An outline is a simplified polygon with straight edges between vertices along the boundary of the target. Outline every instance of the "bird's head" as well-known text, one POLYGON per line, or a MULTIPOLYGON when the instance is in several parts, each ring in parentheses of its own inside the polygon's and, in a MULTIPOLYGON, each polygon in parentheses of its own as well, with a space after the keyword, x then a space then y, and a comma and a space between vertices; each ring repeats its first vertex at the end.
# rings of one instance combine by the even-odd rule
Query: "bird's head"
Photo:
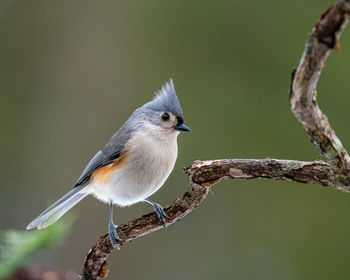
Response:
POLYGON ((142 112, 143 116, 144 122, 149 129, 153 130, 158 135, 177 135, 181 132, 189 132, 191 129, 184 124, 184 118, 182 109, 178 98, 175 91, 173 81, 171 80, 163 86, 156 94, 155 98, 140 108, 142 112))

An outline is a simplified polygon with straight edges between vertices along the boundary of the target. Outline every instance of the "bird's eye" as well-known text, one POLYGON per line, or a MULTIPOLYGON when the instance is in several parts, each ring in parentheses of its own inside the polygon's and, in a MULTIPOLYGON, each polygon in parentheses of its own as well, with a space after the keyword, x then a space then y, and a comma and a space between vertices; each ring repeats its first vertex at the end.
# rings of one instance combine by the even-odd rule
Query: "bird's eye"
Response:
POLYGON ((169 120, 170 117, 168 113, 166 112, 162 114, 161 117, 162 120, 165 121, 169 120))

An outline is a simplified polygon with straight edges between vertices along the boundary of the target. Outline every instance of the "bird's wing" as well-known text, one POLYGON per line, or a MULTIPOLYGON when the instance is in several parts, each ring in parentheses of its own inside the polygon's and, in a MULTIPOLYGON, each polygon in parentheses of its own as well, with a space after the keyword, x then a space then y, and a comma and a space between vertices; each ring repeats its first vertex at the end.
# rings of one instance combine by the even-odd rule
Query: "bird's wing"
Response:
POLYGON ((125 134, 125 128, 124 126, 116 132, 111 138, 104 148, 96 153, 96 154, 90 161, 87 165, 76 183, 75 187, 88 183, 93 172, 100 168, 105 166, 116 161, 124 152, 124 148, 126 144, 130 138, 130 132, 125 134))

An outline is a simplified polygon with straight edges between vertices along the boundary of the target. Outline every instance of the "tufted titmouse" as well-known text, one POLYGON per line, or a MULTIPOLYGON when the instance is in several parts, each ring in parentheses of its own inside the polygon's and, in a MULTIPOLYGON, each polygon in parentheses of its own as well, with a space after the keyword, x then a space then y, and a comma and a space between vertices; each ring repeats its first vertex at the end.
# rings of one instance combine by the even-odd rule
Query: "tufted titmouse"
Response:
POLYGON ((28 225, 27 229, 37 228, 42 229, 53 223, 89 194, 93 195, 101 201, 109 204, 109 235, 112 245, 119 249, 117 243, 119 239, 113 219, 113 205, 128 206, 143 201, 152 205, 159 218, 165 223, 166 214, 160 205, 147 199, 161 187, 173 169, 177 156, 177 137, 180 132, 190 132, 189 128, 184 124, 182 108, 176 95, 172 79, 170 82, 165 84, 152 100, 136 110, 117 132, 113 135, 107 144, 90 161, 80 176, 73 189, 48 208, 28 225))

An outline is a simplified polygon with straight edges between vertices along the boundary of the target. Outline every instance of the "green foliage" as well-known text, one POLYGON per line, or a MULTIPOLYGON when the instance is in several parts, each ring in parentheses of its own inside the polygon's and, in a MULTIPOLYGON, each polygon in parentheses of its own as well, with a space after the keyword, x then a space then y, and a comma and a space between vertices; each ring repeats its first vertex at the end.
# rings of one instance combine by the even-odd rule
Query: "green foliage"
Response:
POLYGON ((10 230, 0 233, 0 280, 8 278, 36 252, 41 249, 47 249, 55 247, 61 244, 68 232, 73 220, 72 216, 69 216, 42 230, 22 231, 10 230))

